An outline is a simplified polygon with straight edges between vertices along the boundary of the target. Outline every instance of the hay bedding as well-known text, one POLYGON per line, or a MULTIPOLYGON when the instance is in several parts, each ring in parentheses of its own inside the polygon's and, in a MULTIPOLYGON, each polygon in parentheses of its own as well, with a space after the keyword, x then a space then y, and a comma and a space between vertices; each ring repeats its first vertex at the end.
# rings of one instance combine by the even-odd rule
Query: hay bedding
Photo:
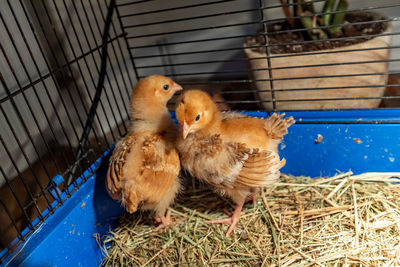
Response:
POLYGON ((226 217, 223 209, 232 210, 228 203, 212 192, 206 185, 196 184, 186 185, 186 189, 177 202, 171 209, 175 225, 164 232, 155 232, 151 214, 147 213, 122 216, 119 227, 106 237, 103 248, 106 254, 103 263, 107 266, 158 266, 162 265, 197 266, 386 266, 400 266, 400 183, 399 174, 372 173, 353 176, 350 172, 323 179, 311 179, 304 177, 282 176, 280 182, 262 190, 255 206, 250 203, 245 205, 243 210, 246 214, 242 217, 230 239, 224 237, 228 226, 207 224, 207 220, 226 217))

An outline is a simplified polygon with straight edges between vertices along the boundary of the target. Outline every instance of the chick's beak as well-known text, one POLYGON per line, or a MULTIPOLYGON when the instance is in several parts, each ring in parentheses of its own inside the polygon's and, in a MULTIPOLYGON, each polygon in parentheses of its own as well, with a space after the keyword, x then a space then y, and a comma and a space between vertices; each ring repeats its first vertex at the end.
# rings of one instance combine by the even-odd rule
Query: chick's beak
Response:
POLYGON ((185 120, 181 128, 182 132, 182 135, 183 139, 187 139, 186 138, 190 131, 190 128, 187 124, 185 120))
POLYGON ((173 90, 175 91, 179 91, 183 90, 182 86, 178 85, 180 84, 174 83, 172 87, 173 90))

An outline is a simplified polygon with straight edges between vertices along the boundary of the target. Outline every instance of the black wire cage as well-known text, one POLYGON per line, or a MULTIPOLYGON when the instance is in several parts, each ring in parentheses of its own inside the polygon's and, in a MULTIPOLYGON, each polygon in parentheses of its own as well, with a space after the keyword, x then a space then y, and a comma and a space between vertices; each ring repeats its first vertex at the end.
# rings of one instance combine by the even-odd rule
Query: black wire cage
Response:
MULTIPOLYGON (((209 92, 222 110, 245 110, 256 116, 264 116, 271 112, 288 112, 297 118, 298 131, 295 138, 289 136, 285 146, 296 145, 296 149, 290 149, 285 171, 314 176, 337 169, 321 158, 299 166, 299 155, 321 153, 313 148, 316 129, 344 127, 365 136, 367 146, 339 151, 336 143, 348 138, 337 134, 343 128, 336 128, 326 135, 336 136, 324 149, 324 154, 342 155, 345 163, 333 159, 338 169, 354 167, 360 171, 396 171, 396 155, 400 155, 400 111, 400 25, 399 21, 400 5, 396 0, 372 1, 337 1, 337 5, 328 7, 325 0, 298 1, 236 0, 167 1, 155 0, 127 1, 102 0, 0 1, 0 79, 1 139, 0 240, 0 262, 9 262, 48 219, 57 214, 62 206, 73 198, 104 163, 115 142, 127 132, 129 117, 129 96, 138 79, 154 74, 161 74, 170 77, 186 88, 199 88, 209 92), (349 155, 359 155, 360 159, 348 160, 349 155), (300 145, 309 141, 311 145, 300 145)), ((173 112, 174 102, 173 98, 169 106, 173 112)))

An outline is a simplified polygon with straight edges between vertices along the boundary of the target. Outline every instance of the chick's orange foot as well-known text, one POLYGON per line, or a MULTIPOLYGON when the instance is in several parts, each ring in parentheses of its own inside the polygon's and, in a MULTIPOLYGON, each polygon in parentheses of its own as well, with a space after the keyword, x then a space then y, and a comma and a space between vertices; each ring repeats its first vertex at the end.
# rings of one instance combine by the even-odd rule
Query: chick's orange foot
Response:
POLYGON ((154 220, 159 224, 155 229, 155 231, 158 231, 162 229, 165 230, 171 225, 171 213, 169 209, 164 217, 164 215, 163 215, 156 217, 154 217, 154 220))
MULTIPOLYGON (((242 214, 245 214, 241 211, 243 206, 244 202, 242 203, 237 205, 234 211, 230 216, 230 218, 220 219, 208 221, 208 223, 213 224, 230 224, 226 234, 226 237, 229 237, 232 232, 239 221, 240 218, 242 214)), ((225 212, 229 213, 226 211, 225 211, 225 212)))

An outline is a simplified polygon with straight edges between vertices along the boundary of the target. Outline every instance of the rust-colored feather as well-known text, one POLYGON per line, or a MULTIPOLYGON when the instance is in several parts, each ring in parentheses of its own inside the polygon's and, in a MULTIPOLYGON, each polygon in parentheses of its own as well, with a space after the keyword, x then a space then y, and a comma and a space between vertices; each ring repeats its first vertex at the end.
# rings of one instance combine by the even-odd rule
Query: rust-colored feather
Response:
POLYGON ((178 190, 179 183, 176 179, 180 169, 179 157, 171 141, 165 138, 160 134, 135 135, 131 132, 121 141, 117 144, 114 152, 110 159, 110 163, 106 181, 106 186, 109 193, 114 199, 120 200, 129 213, 135 212, 139 207, 150 208, 156 208, 156 206, 163 202, 164 198, 168 198, 167 204, 169 205, 178 190))
POLYGON ((293 117, 289 117, 283 118, 285 114, 284 112, 280 115, 273 113, 271 116, 266 119, 265 118, 264 127, 267 132, 267 135, 274 139, 281 140, 288 132, 288 128, 295 123, 295 121, 293 117))
POLYGON ((227 187, 232 188, 239 186, 255 187, 264 186, 273 182, 279 178, 279 169, 283 167, 278 154, 271 151, 247 148, 244 144, 231 142, 223 142, 219 135, 215 135, 203 138, 193 133, 186 142, 181 142, 178 146, 182 155, 181 158, 182 165, 188 170, 190 174, 203 180, 219 188, 227 187))
POLYGON ((110 195, 113 199, 120 200, 122 196, 121 193, 121 178, 125 176, 123 171, 127 156, 130 152, 132 147, 136 140, 133 134, 128 134, 125 138, 119 141, 116 145, 112 155, 109 161, 109 167, 107 172, 106 181, 106 187, 110 195))
POLYGON ((236 183, 245 186, 252 187, 256 187, 265 186, 271 184, 275 182, 279 179, 280 175, 279 169, 280 169, 282 165, 278 154, 274 152, 270 151, 256 151, 244 164, 236 180, 236 183))

